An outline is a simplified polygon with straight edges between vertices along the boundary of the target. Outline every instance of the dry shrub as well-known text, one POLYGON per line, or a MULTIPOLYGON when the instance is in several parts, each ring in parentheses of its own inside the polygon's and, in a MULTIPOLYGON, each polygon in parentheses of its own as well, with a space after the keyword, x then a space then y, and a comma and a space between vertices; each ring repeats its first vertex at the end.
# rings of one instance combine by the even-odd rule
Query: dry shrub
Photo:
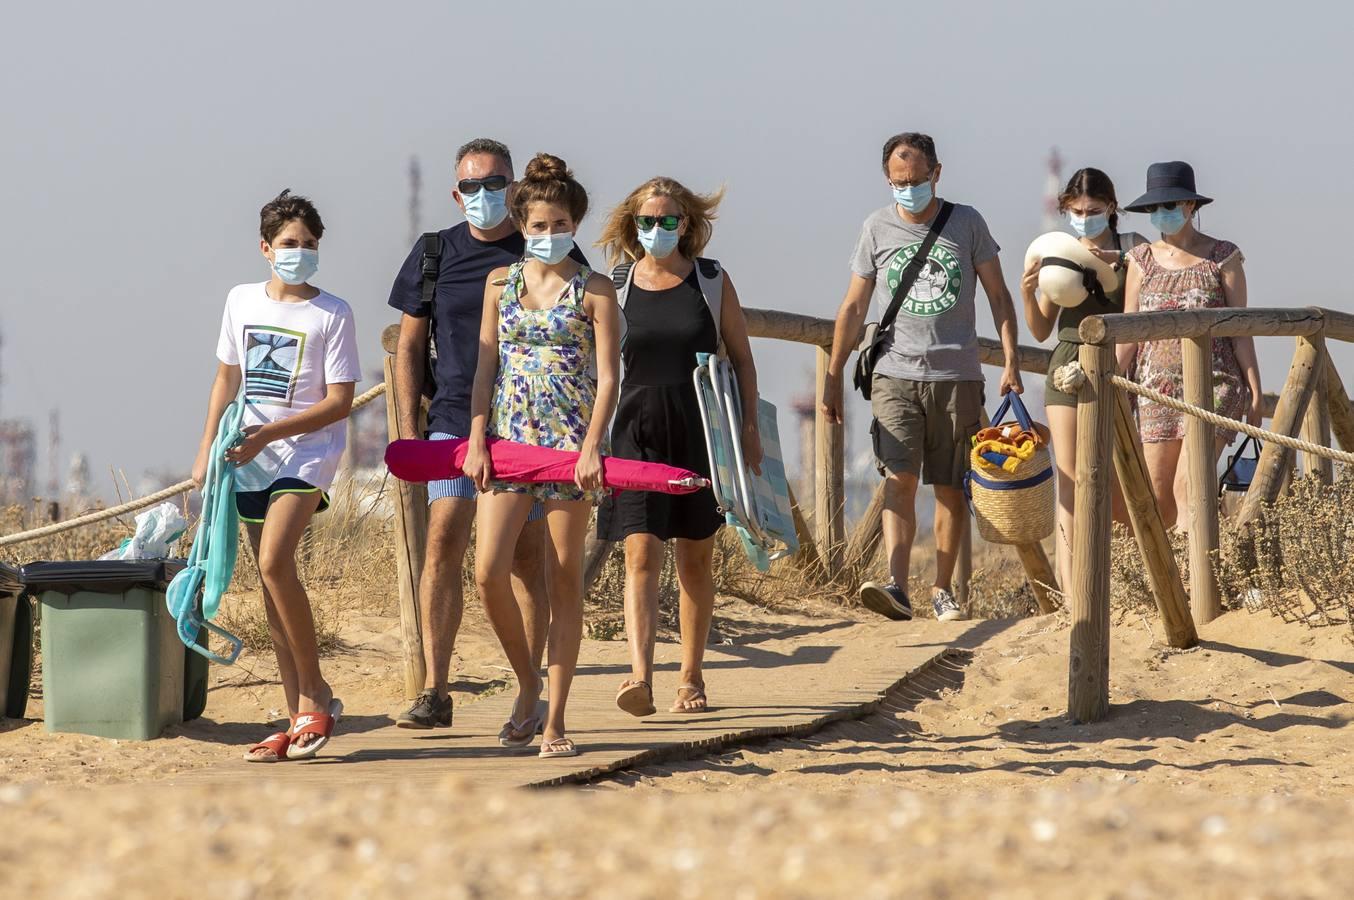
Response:
MULTIPOLYGON (((95 559, 114 549, 134 532, 134 512, 122 516, 19 544, 0 548, 0 561, 16 566, 38 561, 58 561, 95 559)), ((6 535, 29 530, 52 524, 44 503, 35 500, 32 507, 13 506, 0 508, 0 534, 6 535)), ((61 510, 62 519, 75 517, 99 510, 101 505, 88 508, 61 510)))
POLYGON ((1294 481, 1288 493, 1266 509, 1248 529, 1227 528, 1214 562, 1220 585, 1227 600, 1251 609, 1265 608, 1285 620, 1314 626, 1345 625, 1354 633, 1354 477, 1346 476, 1330 487, 1311 477, 1294 481))
MULTIPOLYGON (((329 654, 344 648, 340 636, 352 615, 398 615, 397 576, 393 542, 393 494, 387 477, 377 476, 364 483, 341 481, 332 491, 330 508, 314 517, 297 550, 299 575, 310 598, 321 654, 329 654)), ((230 591, 223 600, 218 624, 240 637, 248 648, 258 653, 272 649, 260 588, 257 566, 245 528, 241 528, 237 566, 230 591)))
MULTIPOLYGON (((1112 524, 1110 596, 1111 607, 1119 617, 1129 614, 1156 615, 1155 598, 1135 535, 1130 527, 1117 522, 1112 524)), ((1189 591, 1188 534, 1172 528, 1167 534, 1185 592, 1189 591)))

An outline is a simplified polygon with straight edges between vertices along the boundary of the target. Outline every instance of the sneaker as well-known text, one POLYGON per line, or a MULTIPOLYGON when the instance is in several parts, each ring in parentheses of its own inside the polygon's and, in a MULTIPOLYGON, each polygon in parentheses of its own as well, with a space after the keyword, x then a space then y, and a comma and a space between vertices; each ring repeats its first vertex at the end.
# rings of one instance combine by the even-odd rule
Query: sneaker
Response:
POLYGON ((933 607, 937 621, 956 621, 965 618, 955 597, 950 591, 942 589, 934 589, 932 597, 933 607))
POLYGON ((396 720, 396 726, 401 728, 420 729, 451 726, 453 719, 453 702, 450 696, 439 698, 435 689, 427 689, 420 693, 412 707, 398 716, 396 720))
POLYGON ((886 584, 867 582, 860 587, 859 594, 862 603, 871 610, 893 620, 906 621, 913 619, 913 610, 907 594, 893 581, 886 584))

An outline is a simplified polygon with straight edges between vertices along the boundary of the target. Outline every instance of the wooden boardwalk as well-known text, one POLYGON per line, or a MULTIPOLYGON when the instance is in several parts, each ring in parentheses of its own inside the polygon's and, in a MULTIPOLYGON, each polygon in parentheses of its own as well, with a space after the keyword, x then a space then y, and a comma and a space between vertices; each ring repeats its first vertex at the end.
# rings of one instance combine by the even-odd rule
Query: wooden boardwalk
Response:
POLYGON ((534 747, 517 751, 500 748, 495 739, 513 704, 512 690, 458 706, 453 729, 402 730, 386 724, 357 733, 345 731, 342 720, 332 745, 314 761, 263 766, 236 761, 178 776, 172 783, 222 783, 263 778, 342 784, 394 781, 432 784, 454 775, 491 787, 546 786, 582 782, 632 766, 692 756, 754 739, 815 731, 830 722, 870 714, 889 690, 932 664, 974 627, 976 623, 884 622, 857 623, 833 620, 788 627, 772 639, 708 648, 706 675, 713 708, 702 714, 666 713, 677 687, 678 646, 660 643, 656 651, 656 714, 639 720, 615 708, 614 693, 629 670, 624 643, 585 641, 568 708, 569 733, 583 752, 573 759, 540 760, 534 747))

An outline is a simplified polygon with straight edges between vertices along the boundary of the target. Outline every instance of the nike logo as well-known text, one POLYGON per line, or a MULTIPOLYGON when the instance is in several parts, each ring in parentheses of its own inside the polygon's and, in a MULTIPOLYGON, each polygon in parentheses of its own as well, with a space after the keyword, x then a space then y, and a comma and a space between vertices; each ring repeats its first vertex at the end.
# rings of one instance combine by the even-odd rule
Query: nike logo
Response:
POLYGON ((312 715, 298 716, 296 723, 296 728, 299 729, 320 721, 319 717, 312 715))

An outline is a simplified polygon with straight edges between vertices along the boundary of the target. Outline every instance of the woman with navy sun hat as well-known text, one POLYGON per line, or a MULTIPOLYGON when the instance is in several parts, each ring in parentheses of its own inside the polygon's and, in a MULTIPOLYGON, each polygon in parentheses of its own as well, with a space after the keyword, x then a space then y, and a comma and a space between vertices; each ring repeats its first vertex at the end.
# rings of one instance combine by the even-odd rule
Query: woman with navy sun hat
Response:
MULTIPOLYGON (((1129 211, 1148 213, 1161 239, 1130 250, 1125 296, 1125 312, 1247 306, 1247 292, 1243 256, 1236 244, 1201 233, 1193 222, 1198 209, 1213 199, 1196 192, 1194 171, 1187 162, 1156 162, 1148 168, 1146 192, 1124 208, 1129 211)), ((1137 415, 1153 491, 1165 525, 1171 527, 1187 504, 1187 466, 1180 465, 1185 431, 1184 414, 1141 397, 1137 405, 1137 415)), ((1214 387, 1214 410, 1223 416, 1261 424, 1263 395, 1253 338, 1213 339, 1211 352, 1214 387)), ((1139 383, 1169 397, 1183 399, 1183 369, 1179 339, 1118 346, 1118 367, 1139 383)), ((1235 432, 1218 429, 1215 457, 1235 438, 1235 432)))

